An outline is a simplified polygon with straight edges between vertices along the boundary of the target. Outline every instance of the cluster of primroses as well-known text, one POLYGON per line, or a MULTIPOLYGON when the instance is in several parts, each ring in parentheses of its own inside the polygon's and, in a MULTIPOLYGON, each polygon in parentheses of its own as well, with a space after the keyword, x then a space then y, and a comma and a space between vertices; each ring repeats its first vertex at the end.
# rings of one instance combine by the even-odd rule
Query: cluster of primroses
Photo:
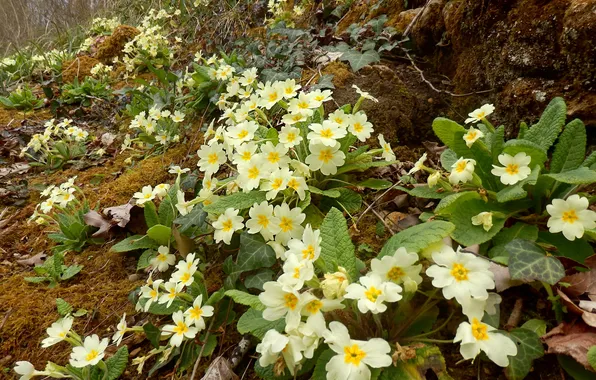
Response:
POLYGON ((185 114, 178 110, 172 112, 166 109, 161 110, 155 107, 151 107, 147 112, 142 110, 131 122, 128 128, 136 132, 136 137, 134 138, 127 134, 122 145, 122 150, 130 148, 133 143, 142 144, 145 142, 151 145, 159 145, 166 146, 180 141, 179 127, 185 118, 185 114))
POLYGON ((73 205, 77 206, 81 205, 76 196, 78 192, 84 199, 84 194, 81 189, 77 187, 74 183, 77 177, 75 176, 70 178, 65 182, 57 186, 51 185, 42 191, 40 195, 45 199, 37 205, 33 214, 29 219, 39 224, 44 224, 54 222, 54 219, 49 215, 55 210, 63 211, 68 207, 73 205))
POLYGON ((89 139, 89 133, 85 130, 73 124, 73 120, 66 118, 56 124, 55 119, 51 119, 44 124, 45 128, 43 133, 39 134, 34 134, 29 142, 21 151, 20 156, 22 157, 26 156, 32 160, 45 163, 49 156, 52 156, 58 142, 62 142, 66 144, 85 144, 89 139))
MULTIPOLYGON (((583 236, 585 231, 596 228, 596 212, 588 209, 589 205, 588 198, 575 194, 565 199, 553 199, 546 209, 549 215, 547 226, 551 233, 562 233, 566 239, 572 241, 583 236)), ((427 183, 432 189, 439 185, 445 188, 451 189, 451 185, 479 187, 479 179, 474 173, 476 161, 468 158, 459 158, 452 166, 451 172, 447 176, 449 184, 445 181, 444 174, 439 171, 424 166, 427 157, 425 153, 415 164, 408 174, 413 174, 418 171, 423 170, 429 173, 427 183)), ((503 166, 493 165, 491 173, 499 178, 500 182, 504 185, 509 186, 515 185, 529 177, 532 171, 530 167, 531 156, 522 151, 513 156, 506 153, 499 154, 498 161, 503 166)), ((495 110, 494 105, 487 104, 470 113, 466 120, 466 124, 485 121, 488 116, 495 110)), ((493 226, 493 212, 482 212, 470 219, 473 225, 482 226, 488 232, 493 226)), ((485 135, 481 129, 470 126, 463 138, 468 148, 485 135)))

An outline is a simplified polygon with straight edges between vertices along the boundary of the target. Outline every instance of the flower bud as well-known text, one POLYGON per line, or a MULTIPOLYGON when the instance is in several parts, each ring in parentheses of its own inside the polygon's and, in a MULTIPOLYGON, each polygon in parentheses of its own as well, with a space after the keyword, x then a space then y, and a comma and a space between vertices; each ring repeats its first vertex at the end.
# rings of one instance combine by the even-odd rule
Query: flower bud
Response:
POLYGON ((349 283, 347 276, 346 271, 343 267, 338 267, 338 271, 334 273, 327 273, 324 275, 325 279, 321 283, 321 287, 326 298, 331 299, 344 298, 345 290, 349 283))

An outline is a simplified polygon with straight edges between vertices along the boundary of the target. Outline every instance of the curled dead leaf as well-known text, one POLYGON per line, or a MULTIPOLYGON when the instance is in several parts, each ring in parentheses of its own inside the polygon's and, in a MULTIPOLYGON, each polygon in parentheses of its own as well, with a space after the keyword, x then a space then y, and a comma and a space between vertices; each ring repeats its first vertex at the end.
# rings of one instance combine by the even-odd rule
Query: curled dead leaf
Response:
POLYGON ((98 228, 98 231, 92 234, 92 237, 97 237, 108 238, 111 229, 115 224, 110 221, 96 211, 95 210, 91 210, 82 217, 87 225, 92 226, 98 228))
POLYGON ((214 359, 207 369, 204 376, 203 375, 202 380, 238 380, 239 378, 234 372, 229 361, 225 358, 221 356, 214 359))
POLYGON ((42 265, 44 262, 47 255, 43 253, 39 253, 29 258, 18 260, 16 262, 21 265, 28 266, 33 266, 42 265))
POLYGON ((572 323, 564 322, 557 326, 542 337, 543 342, 547 343, 548 349, 547 353, 567 355, 573 357, 576 361, 584 366, 587 370, 594 371, 587 358, 587 354, 589 349, 596 344, 596 328, 587 325, 581 318, 572 323))

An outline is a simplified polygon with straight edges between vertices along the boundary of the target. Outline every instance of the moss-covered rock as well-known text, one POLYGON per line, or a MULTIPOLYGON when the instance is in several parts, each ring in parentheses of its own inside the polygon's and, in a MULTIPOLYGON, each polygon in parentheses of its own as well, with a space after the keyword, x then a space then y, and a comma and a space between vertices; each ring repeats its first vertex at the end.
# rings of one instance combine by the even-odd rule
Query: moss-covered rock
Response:
POLYGON ((96 64, 100 63, 97 59, 87 55, 78 57, 71 61, 64 62, 62 72, 62 80, 66 83, 72 83, 76 76, 80 82, 81 81, 88 76, 91 76, 91 70, 96 64))
POLYGON ((110 64, 115 57, 120 57, 123 55, 122 51, 127 42, 131 41, 134 37, 140 33, 138 29, 134 27, 126 25, 119 25, 114 31, 111 36, 107 37, 98 47, 95 57, 104 64, 110 64))

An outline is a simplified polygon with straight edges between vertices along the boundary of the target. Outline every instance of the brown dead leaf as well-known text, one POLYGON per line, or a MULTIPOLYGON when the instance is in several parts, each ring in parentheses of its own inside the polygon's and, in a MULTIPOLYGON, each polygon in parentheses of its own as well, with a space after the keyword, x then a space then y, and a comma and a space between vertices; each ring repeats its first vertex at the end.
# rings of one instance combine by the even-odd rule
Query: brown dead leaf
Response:
POLYGON ((19 264, 26 266, 33 266, 42 265, 44 262, 47 255, 43 253, 39 253, 29 258, 19 260, 15 261, 19 264))
POLYGON ((102 213, 115 222, 118 226, 122 227, 126 227, 130 220, 131 216, 130 217, 131 211, 136 206, 129 203, 125 204, 104 209, 102 213))
POLYGON ((590 348, 596 344, 596 328, 588 326, 583 320, 579 319, 572 323, 563 322, 541 338, 547 344, 548 348, 547 353, 568 355, 572 357, 590 371, 594 371, 587 359, 587 353, 590 348))
POLYGON ((114 141, 116 136, 114 134, 107 132, 101 135, 101 143, 105 146, 107 147, 111 145, 114 141))
POLYGON ((86 224, 95 227, 99 230, 92 234, 92 237, 108 238, 110 233, 111 228, 117 223, 115 223, 107 219, 95 210, 91 210, 85 214, 83 218, 86 224))
POLYGON ((596 301, 588 301, 580 300, 579 303, 579 307, 589 312, 595 312, 596 310, 596 301))
POLYGON ((229 361, 225 358, 220 356, 213 360, 209 366, 201 380, 238 380, 239 378, 234 372, 229 361))
POLYGON ((596 271, 595 269, 585 272, 580 272, 567 276, 563 277, 560 282, 568 283, 571 285, 562 289, 565 293, 571 297, 577 297, 586 293, 589 297, 591 293, 596 296, 596 271))
POLYGON ((497 292, 501 292, 511 287, 517 286, 523 284, 524 282, 520 280, 515 280, 511 279, 508 267, 507 267, 491 262, 489 268, 494 275, 495 284, 497 292))
POLYGON ((568 310, 577 315, 582 315, 584 312, 576 303, 572 301, 566 293, 561 290, 561 289, 557 288, 556 290, 558 295, 560 296, 563 303, 564 303, 568 310))
POLYGON ((7 176, 11 174, 23 174, 27 172, 30 168, 30 166, 26 163, 18 162, 6 167, 0 168, 0 178, 7 176))
POLYGON ((177 244, 177 248, 181 255, 185 257, 189 253, 194 252, 194 241, 188 237, 184 235, 180 234, 176 227, 172 228, 172 233, 177 244))

